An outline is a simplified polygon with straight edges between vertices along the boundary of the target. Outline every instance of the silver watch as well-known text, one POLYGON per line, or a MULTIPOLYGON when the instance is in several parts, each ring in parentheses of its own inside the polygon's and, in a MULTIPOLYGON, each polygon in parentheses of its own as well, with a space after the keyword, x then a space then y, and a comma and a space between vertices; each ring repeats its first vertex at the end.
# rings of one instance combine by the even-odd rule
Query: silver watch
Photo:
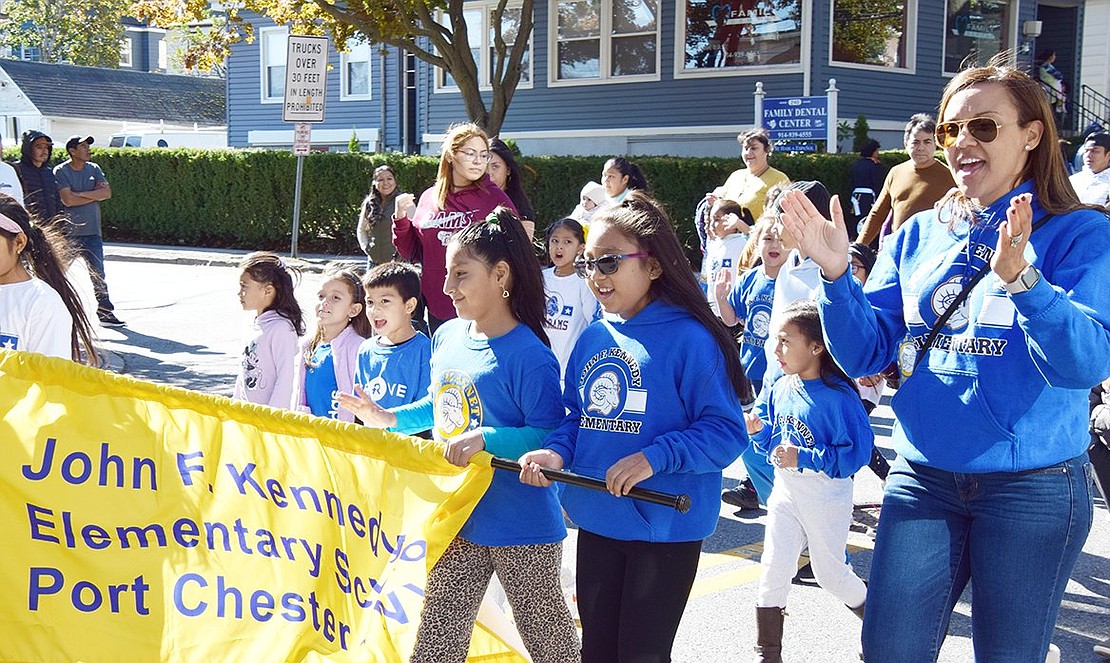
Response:
POLYGON ((1020 272, 1018 276, 1013 282, 1002 285, 1006 291, 1011 294, 1016 294, 1028 291, 1032 289, 1040 279, 1040 274, 1033 264, 1028 264, 1026 268, 1020 272))

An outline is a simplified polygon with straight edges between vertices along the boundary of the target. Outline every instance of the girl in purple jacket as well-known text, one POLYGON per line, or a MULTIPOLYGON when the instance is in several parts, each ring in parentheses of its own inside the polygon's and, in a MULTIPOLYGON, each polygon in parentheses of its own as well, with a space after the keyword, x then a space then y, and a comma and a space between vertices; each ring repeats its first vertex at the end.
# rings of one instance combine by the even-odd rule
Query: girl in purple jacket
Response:
POLYGON ((257 252, 247 255, 240 264, 239 299, 244 310, 257 312, 244 344, 241 366, 234 390, 234 398, 278 408, 288 408, 291 401, 294 363, 298 339, 305 331, 301 308, 295 298, 292 272, 278 255, 267 252, 257 252))
POLYGON ((364 293, 360 278, 352 270, 336 268, 325 273, 325 280, 318 293, 318 302, 316 306, 316 333, 303 341, 295 361, 292 406, 294 410, 320 416, 354 422, 354 415, 338 407, 335 392, 352 393, 358 350, 363 340, 371 336, 372 332, 369 320, 362 314, 364 293))

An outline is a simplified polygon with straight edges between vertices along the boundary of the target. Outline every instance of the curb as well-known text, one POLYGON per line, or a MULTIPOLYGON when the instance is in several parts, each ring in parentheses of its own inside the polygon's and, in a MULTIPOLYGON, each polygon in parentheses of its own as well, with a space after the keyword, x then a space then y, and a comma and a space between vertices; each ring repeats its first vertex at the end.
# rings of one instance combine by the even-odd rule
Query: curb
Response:
MULTIPOLYGON (((205 248, 113 243, 105 243, 104 248, 105 259, 117 261, 203 266, 236 267, 250 251, 239 249, 211 249, 205 248)), ((302 254, 297 258, 290 258, 287 254, 277 253, 303 272, 321 273, 334 264, 363 266, 366 262, 365 256, 351 255, 302 254)))

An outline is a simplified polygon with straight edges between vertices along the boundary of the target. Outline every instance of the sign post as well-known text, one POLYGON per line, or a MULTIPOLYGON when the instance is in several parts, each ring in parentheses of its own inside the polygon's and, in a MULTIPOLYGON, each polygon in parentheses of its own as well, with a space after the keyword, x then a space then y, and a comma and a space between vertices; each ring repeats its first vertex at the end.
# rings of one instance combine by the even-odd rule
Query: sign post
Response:
POLYGON ((320 36, 289 35, 287 49, 285 90, 283 106, 283 121, 297 123, 294 128, 294 153, 297 159, 292 227, 291 256, 297 258, 300 215, 300 207, 304 156, 309 153, 311 131, 309 123, 324 121, 326 89, 326 71, 328 56, 328 38, 320 36))

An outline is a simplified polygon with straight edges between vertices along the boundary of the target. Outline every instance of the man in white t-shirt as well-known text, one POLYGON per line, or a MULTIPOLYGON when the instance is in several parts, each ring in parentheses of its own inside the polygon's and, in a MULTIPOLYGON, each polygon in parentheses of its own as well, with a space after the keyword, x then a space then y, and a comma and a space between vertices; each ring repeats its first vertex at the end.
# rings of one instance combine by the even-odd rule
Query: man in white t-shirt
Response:
POLYGON ((1084 151, 1083 162, 1083 169, 1070 177, 1072 185, 1080 199, 1082 203, 1104 206, 1110 205, 1110 133, 1103 132, 1090 135, 1082 147, 1084 151))

